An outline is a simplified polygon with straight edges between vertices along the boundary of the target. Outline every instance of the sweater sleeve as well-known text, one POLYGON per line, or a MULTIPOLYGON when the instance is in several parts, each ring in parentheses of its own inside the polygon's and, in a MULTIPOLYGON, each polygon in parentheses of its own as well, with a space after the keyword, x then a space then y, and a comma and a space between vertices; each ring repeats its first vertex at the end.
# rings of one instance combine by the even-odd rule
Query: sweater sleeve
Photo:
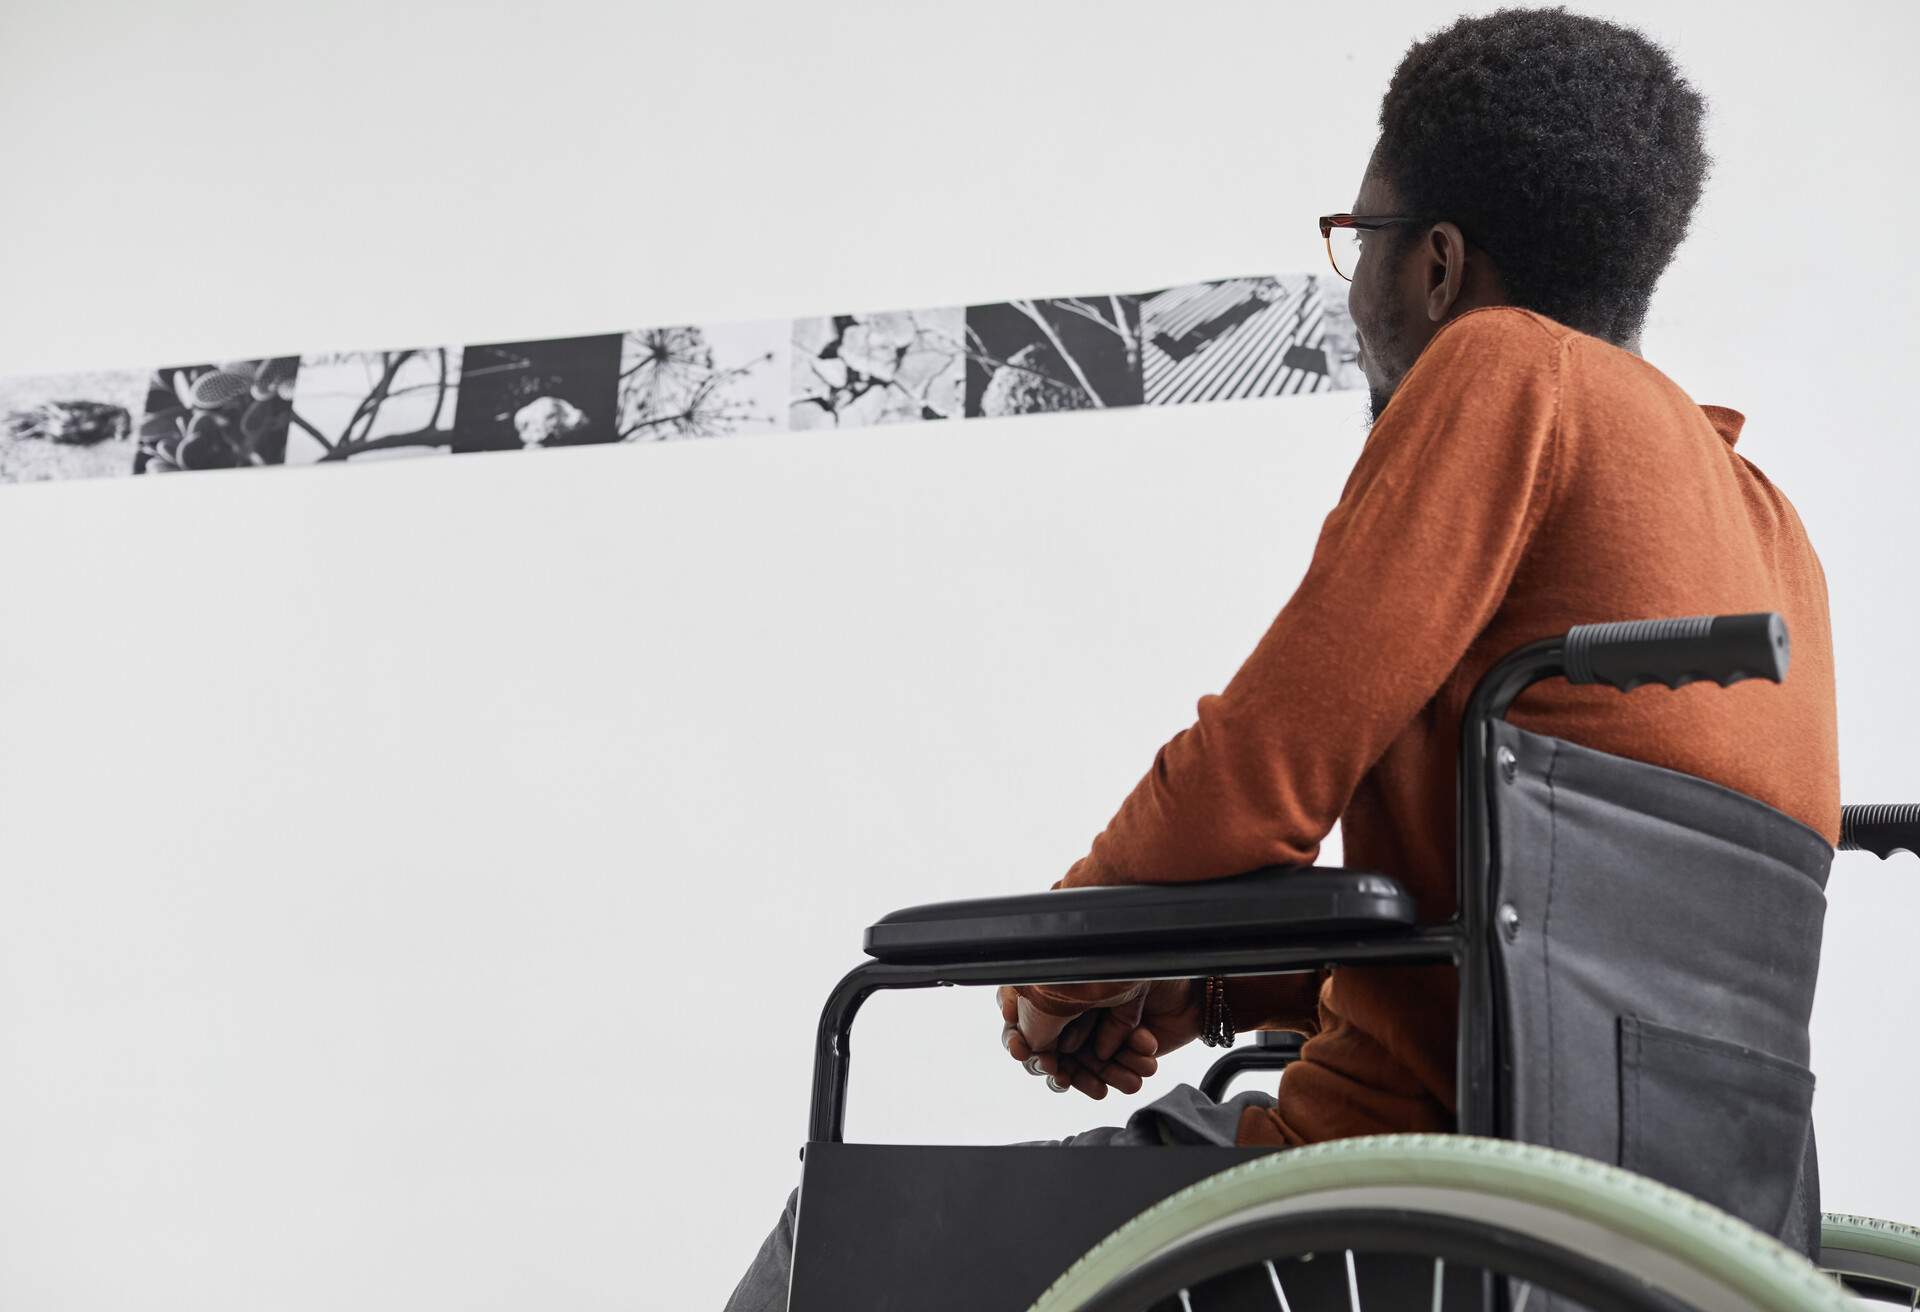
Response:
POLYGON ((1564 345, 1527 311, 1505 306, 1478 308, 1449 321, 1430 339, 1369 434, 1336 505, 1326 516, 1305 576, 1224 690, 1199 697, 1195 722, 1168 741, 1088 851, 1052 888, 1197 880, 1232 875, 1271 865, 1311 865, 1363 776, 1439 688, 1497 610, 1552 496, 1564 345))
POLYGON ((1322 968, 1314 971, 1261 976, 1234 975, 1225 978, 1228 1006, 1236 1031, 1287 1030, 1311 1035, 1319 1030, 1318 998, 1329 970, 1322 968))

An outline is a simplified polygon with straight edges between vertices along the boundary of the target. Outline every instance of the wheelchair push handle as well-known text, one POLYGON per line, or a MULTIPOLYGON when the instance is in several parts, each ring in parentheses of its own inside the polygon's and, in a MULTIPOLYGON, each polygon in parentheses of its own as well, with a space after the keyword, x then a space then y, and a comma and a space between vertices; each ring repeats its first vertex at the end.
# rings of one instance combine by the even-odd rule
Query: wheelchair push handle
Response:
POLYGON ((1565 679, 1572 684, 1606 683, 1623 692, 1656 681, 1674 689, 1705 678, 1724 686, 1752 677, 1783 682, 1789 662, 1790 646, 1785 620, 1777 611, 1746 614, 1623 621, 1576 625, 1568 631, 1564 643, 1565 679))
POLYGON ((1884 860, 1898 851, 1920 856, 1920 804, 1862 804, 1843 806, 1839 850, 1866 850, 1884 860))

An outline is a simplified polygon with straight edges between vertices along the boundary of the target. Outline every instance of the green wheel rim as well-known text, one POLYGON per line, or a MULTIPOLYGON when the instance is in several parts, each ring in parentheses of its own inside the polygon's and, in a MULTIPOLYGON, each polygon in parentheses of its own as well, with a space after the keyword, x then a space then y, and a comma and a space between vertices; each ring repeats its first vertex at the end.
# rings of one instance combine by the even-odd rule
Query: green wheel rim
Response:
POLYGON ((1914 1289, 1916 1298, 1908 1300, 1911 1307, 1920 1301, 1920 1228, 1892 1221, 1855 1215, 1828 1213, 1822 1217, 1820 1268, 1836 1274, 1864 1276, 1914 1289))
POLYGON ((1730 1295, 1767 1312, 1840 1312, 1853 1306, 1837 1282, 1793 1250, 1716 1207, 1650 1179, 1576 1154, 1521 1143, 1453 1134, 1363 1136, 1260 1156, 1172 1194, 1117 1229, 1064 1272, 1029 1312, 1073 1312, 1121 1275, 1169 1248, 1230 1223, 1255 1209, 1316 1210, 1316 1196, 1351 1197, 1371 1187, 1453 1196, 1470 1194, 1491 1203, 1562 1217, 1620 1238, 1728 1291, 1730 1295))

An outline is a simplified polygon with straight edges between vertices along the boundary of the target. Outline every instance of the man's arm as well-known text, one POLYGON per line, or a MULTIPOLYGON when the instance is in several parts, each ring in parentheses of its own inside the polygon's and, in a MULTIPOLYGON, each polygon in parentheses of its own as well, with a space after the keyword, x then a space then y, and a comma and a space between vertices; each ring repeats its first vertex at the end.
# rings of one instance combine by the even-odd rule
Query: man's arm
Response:
POLYGON ((1488 307, 1451 320, 1433 336, 1372 430, 1335 507, 1326 517, 1305 577, 1224 691, 1199 698, 1196 722, 1169 740, 1089 850, 1053 887, 1200 880, 1274 865, 1310 865, 1364 775, 1444 682, 1498 608, 1552 495, 1564 347, 1532 316, 1511 307, 1488 307))

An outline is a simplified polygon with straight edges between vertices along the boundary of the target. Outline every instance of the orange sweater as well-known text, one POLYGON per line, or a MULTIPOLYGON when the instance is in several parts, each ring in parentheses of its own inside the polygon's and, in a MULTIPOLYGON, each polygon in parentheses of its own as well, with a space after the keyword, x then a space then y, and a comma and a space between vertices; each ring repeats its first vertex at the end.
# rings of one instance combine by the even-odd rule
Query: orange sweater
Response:
MULTIPOLYGON (((1645 685, 1629 693, 1550 680, 1523 692, 1508 714, 1514 725, 1707 778, 1761 799, 1837 842, 1840 812, 1835 694, 1825 576, 1793 506, 1734 446, 1745 417, 1727 407, 1699 405, 1643 358, 1529 310, 1497 305, 1465 312, 1438 329, 1371 430, 1298 587, 1224 691, 1199 698, 1196 722, 1169 740, 1103 832, 1055 887, 1213 878, 1276 864, 1311 865, 1336 820, 1342 825, 1345 865, 1396 875, 1416 897, 1423 921, 1452 914, 1456 760, 1461 711, 1480 675, 1512 648, 1585 622, 1778 610, 1787 619, 1794 655, 1785 683, 1645 685)), ((1237 1131, 1241 1145, 1299 1144, 1367 1133, 1453 1129, 1456 991, 1452 966, 1359 967, 1235 980, 1228 999, 1241 1028, 1291 1028, 1311 1035, 1279 1086, 1277 1109, 1248 1108, 1237 1131)))

